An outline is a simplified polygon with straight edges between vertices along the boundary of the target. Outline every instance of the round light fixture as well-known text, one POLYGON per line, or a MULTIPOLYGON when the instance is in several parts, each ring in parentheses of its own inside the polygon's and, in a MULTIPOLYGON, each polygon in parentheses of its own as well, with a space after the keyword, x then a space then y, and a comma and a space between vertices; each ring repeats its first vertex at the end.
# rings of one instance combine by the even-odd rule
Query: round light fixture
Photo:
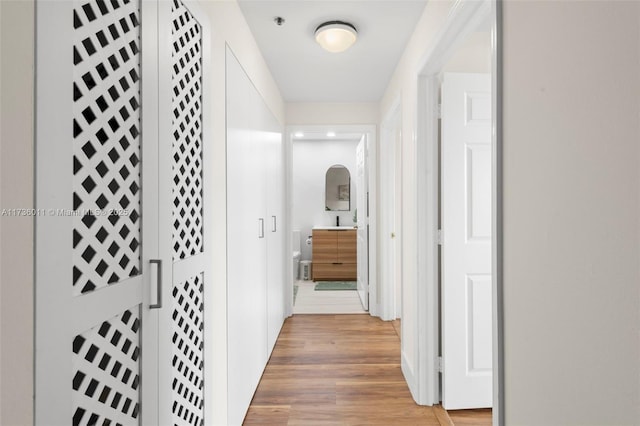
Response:
POLYGON ((318 43, 322 47, 329 52, 336 53, 344 51, 353 45, 357 38, 357 30, 352 24, 341 21, 328 21, 318 26, 315 31, 315 38, 318 43))

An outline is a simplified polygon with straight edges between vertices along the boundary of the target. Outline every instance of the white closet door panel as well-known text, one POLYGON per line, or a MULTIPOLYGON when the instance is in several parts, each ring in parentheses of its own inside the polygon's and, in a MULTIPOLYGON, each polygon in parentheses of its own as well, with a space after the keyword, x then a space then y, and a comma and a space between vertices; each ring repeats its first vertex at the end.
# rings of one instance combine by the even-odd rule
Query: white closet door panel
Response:
POLYGON ((257 107, 260 98, 244 71, 231 52, 227 50, 227 171, 228 289, 228 420, 231 425, 241 424, 267 360, 266 245, 268 222, 266 207, 266 183, 264 177, 264 161, 265 149, 258 126, 257 107))
POLYGON ((285 292, 284 281, 284 249, 285 245, 284 238, 284 205, 283 201, 284 187, 284 173, 282 143, 282 135, 278 132, 263 132, 264 139, 269 153, 265 156, 268 165, 265 178, 268 183, 267 193, 268 197, 267 268, 267 338, 268 342, 267 353, 270 354, 275 344, 284 320, 284 296, 285 292))
POLYGON ((142 139, 141 68, 150 59, 141 52, 142 38, 154 37, 154 19, 149 17, 149 8, 139 2, 101 2, 93 0, 78 1, 39 2, 36 13, 37 39, 36 205, 38 212, 36 219, 36 396, 35 409, 36 423, 56 425, 105 423, 138 424, 141 420, 140 399, 149 389, 140 383, 142 330, 150 323, 145 290, 149 284, 148 260, 155 247, 152 233, 144 232, 158 226, 154 210, 141 208, 153 202, 153 176, 157 174, 156 164, 143 161, 142 153, 154 159, 154 146, 142 139))
POLYGON ((260 145, 245 150, 240 148, 254 146, 252 132, 234 132, 228 131, 228 180, 231 185, 227 194, 228 210, 228 332, 229 418, 230 424, 240 424, 259 380, 266 361, 266 284, 265 269, 266 247, 263 239, 267 232, 264 212, 257 212, 254 205, 261 192, 264 193, 263 181, 254 176, 259 154, 257 150, 260 145), (238 162, 247 160, 256 157, 246 170, 238 162), (242 155, 236 156, 238 147, 242 155))
POLYGON ((37 160, 36 204, 42 213, 36 222, 36 424, 203 424, 203 355, 204 289, 208 275, 206 212, 211 199, 206 190, 211 174, 204 166, 209 151, 202 145, 208 133, 206 83, 208 29, 197 6, 179 1, 118 1, 78 0, 37 3, 37 160), (162 309, 151 310, 149 305, 161 302, 155 286, 164 277, 162 309), (150 263, 151 258, 164 261, 161 268, 150 263))

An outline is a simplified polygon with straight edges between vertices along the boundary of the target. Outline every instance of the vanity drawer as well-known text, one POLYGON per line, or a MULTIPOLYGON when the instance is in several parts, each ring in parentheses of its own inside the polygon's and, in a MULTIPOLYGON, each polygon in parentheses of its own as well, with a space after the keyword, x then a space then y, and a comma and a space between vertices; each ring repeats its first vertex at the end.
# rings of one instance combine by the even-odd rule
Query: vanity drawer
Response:
POLYGON ((357 278, 357 263, 317 263, 313 262, 312 269, 313 280, 326 280, 355 281, 357 278))

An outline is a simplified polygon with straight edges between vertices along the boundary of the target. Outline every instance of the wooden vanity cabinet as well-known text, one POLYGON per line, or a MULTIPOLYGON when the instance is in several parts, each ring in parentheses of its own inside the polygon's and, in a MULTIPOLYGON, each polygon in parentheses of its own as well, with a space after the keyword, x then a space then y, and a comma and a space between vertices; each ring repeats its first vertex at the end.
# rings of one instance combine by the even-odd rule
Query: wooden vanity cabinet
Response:
POLYGON ((357 278, 357 235, 355 229, 343 229, 338 230, 313 230, 312 269, 313 281, 331 280, 342 281, 355 281, 357 278))

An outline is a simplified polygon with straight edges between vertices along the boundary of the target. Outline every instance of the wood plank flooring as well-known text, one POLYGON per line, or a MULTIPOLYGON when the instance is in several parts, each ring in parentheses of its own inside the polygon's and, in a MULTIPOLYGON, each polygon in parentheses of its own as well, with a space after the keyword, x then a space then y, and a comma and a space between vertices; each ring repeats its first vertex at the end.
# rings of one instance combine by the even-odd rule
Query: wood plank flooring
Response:
POLYGON ((449 411, 448 414, 453 424, 457 426, 467 426, 488 425, 492 425, 492 409, 475 409, 473 410, 459 410, 449 411))
MULTIPOLYGON (((245 419, 244 425, 310 425, 314 426, 399 425, 452 425, 446 412, 441 407, 423 407, 415 404, 400 370, 399 322, 385 322, 367 315, 296 315, 286 320, 245 419)), ((490 415, 488 421, 480 419, 478 423, 464 423, 460 424, 491 425, 490 415)))

